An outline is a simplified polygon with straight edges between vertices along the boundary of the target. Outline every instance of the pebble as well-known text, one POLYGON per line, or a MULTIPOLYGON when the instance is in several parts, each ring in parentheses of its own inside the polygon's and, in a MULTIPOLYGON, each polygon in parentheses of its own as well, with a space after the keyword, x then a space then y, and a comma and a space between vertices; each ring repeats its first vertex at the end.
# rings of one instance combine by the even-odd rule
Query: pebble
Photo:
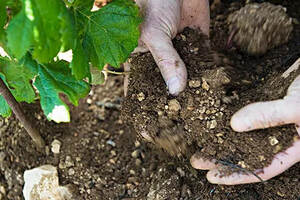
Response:
POLYGON ((212 120, 208 122, 207 125, 209 129, 215 129, 217 125, 217 121, 216 120, 212 120))
POLYGON ((116 146, 115 142, 111 140, 107 140, 106 144, 107 142, 107 144, 112 146, 115 147, 116 146))
POLYGON ((138 158, 140 154, 140 151, 138 150, 136 150, 132 152, 131 155, 133 158, 138 158))
POLYGON ((26 170, 24 173, 24 177, 25 183, 23 190, 23 195, 25 200, 42 200, 46 199, 65 200, 69 200, 74 199, 73 192, 71 192, 69 187, 63 186, 59 186, 59 180, 57 171, 56 167, 55 167, 51 165, 45 165, 30 170, 26 170))
POLYGON ((73 167, 74 165, 74 163, 71 157, 70 156, 66 156, 65 165, 66 168, 73 167))
POLYGON ((207 91, 209 91, 210 87, 208 83, 207 84, 206 80, 203 79, 202 88, 207 91))
POLYGON ((270 142, 271 146, 273 146, 279 143, 279 142, 275 136, 271 136, 267 139, 269 139, 269 144, 270 142))
POLYGON ((139 159, 136 159, 135 162, 136 166, 140 166, 142 163, 143 162, 139 159))
POLYGON ((182 168, 178 167, 176 168, 178 169, 176 169, 180 176, 183 177, 185 176, 185 172, 182 168))
POLYGON ((117 155, 116 151, 113 150, 110 152, 112 156, 116 156, 117 155))
POLYGON ((75 170, 72 168, 71 167, 68 171, 69 176, 73 176, 75 174, 75 170))
POLYGON ((201 81, 199 80, 190 80, 189 83, 188 82, 190 88, 197 88, 201 86, 201 81))
POLYGON ((176 99, 173 99, 168 102, 168 107, 170 111, 177 112, 181 109, 181 105, 180 104, 176 99))
POLYGON ((60 148, 62 143, 58 140, 56 138, 51 144, 51 151, 55 154, 59 154, 60 152, 60 148))
POLYGON ((131 175, 135 175, 137 173, 133 170, 131 170, 129 171, 131 175))
POLYGON ((6 194, 6 191, 4 186, 2 184, 0 187, 0 193, 4 195, 6 194))
POLYGON ((137 139, 135 142, 135 147, 138 148, 142 145, 141 144, 137 139))
POLYGON ((273 149, 273 153, 279 153, 277 152, 281 151, 282 147, 279 143, 277 146, 276 144, 274 151, 273 149))
POLYGON ((145 98, 145 94, 142 92, 138 94, 137 97, 138 101, 140 101, 140 102, 144 100, 145 98))

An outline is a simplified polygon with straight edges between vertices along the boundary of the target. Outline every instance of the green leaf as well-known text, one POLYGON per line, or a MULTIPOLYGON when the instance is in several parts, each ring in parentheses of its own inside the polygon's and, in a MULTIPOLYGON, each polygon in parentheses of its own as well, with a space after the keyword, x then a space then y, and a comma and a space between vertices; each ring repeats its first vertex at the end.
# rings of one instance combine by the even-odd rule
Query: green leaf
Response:
POLYGON ((90 11, 92 8, 94 4, 94 0, 74 0, 72 4, 73 7, 78 10, 83 10, 90 11))
POLYGON ((74 75, 77 80, 84 79, 82 78, 89 77, 90 79, 90 72, 89 68, 90 68, 87 56, 83 49, 82 45, 79 41, 76 45, 76 47, 73 52, 73 58, 71 63, 70 66, 72 70, 72 74, 74 75))
POLYGON ((109 64, 115 67, 119 67, 120 64, 125 62, 128 57, 138 44, 138 40, 140 35, 139 29, 139 25, 142 21, 139 15, 139 10, 133 1, 129 0, 116 0, 97 11, 98 12, 93 12, 89 18, 89 24, 87 32, 88 43, 91 48, 86 51, 94 51, 94 48, 98 59, 99 64, 98 66, 101 70, 105 64, 109 64))
POLYGON ((62 46, 61 51, 66 51, 74 48, 75 41, 74 38, 76 38, 76 32, 75 21, 74 17, 70 12, 66 11, 65 11, 61 13, 61 28, 60 32, 62 36, 61 38, 62 46))
MULTIPOLYGON (((3 96, 0 95, 0 114, 2 117, 6 117, 5 118, 10 116, 12 112, 9 106, 6 101, 3 97, 3 96)), ((0 78, 7 84, 5 80, 5 78, 4 74, 0 73, 0 78)))
POLYGON ((16 58, 20 58, 25 55, 26 52, 28 51, 32 44, 33 40, 33 26, 32 21, 31 21, 25 16, 25 12, 23 8, 23 10, 11 20, 7 29, 7 45, 8 47, 16 58))
POLYGON ((28 103, 30 103, 34 101, 35 97, 35 93, 30 82, 34 77, 36 74, 31 70, 27 67, 21 65, 12 61, 5 61, 3 58, 1 61, 2 65, 3 65, 1 70, 5 76, 11 92, 18 102, 24 101, 28 103))
POLYGON ((0 0, 0 32, 3 31, 4 26, 6 23, 7 16, 6 9, 6 1, 8 0, 0 0))
POLYGON ((8 47, 16 58, 20 59, 33 46, 33 57, 41 63, 46 63, 52 60, 57 55, 60 50, 68 50, 65 48, 72 48, 74 43, 72 41, 75 32, 74 23, 71 16, 64 3, 60 0, 22 0, 23 4, 21 12, 10 21, 7 31, 8 35, 8 47))
POLYGON ((40 95, 41 106, 45 114, 49 120, 52 120, 58 123, 61 122, 70 122, 69 109, 65 103, 60 99, 59 94, 62 93, 66 94, 71 103, 77 106, 79 99, 85 97, 89 93, 90 87, 86 82, 77 80, 71 75, 71 71, 68 67, 68 63, 63 61, 58 61, 60 62, 49 64, 46 66, 39 66, 38 70, 39 74, 36 78, 34 84, 39 91, 40 95))

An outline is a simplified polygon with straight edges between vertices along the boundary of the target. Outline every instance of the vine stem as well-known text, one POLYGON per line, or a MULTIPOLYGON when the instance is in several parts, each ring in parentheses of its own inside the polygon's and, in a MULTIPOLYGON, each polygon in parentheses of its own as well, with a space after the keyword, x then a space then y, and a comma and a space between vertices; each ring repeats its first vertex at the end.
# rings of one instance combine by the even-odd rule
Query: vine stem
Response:
POLYGON ((36 145, 39 149, 40 150, 41 150, 45 147, 45 143, 43 139, 40 135, 39 132, 28 119, 23 112, 19 104, 14 97, 2 79, 0 77, 0 95, 2 95, 18 119, 23 125, 26 130, 36 145))

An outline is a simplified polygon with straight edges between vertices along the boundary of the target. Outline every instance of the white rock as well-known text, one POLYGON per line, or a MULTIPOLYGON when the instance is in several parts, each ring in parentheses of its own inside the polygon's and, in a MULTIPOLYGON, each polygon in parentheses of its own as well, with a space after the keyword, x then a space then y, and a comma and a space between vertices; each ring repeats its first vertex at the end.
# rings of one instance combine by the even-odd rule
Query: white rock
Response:
POLYGON ((60 141, 55 139, 51 144, 51 151, 55 154, 59 154, 60 152, 61 142, 60 141))
POLYGON ((69 200, 74 199, 72 196, 72 192, 70 191, 68 187, 65 187, 59 186, 59 182, 58 175, 56 167, 55 167, 51 165, 45 165, 30 170, 26 170, 24 173, 24 178, 25 184, 23 189, 23 193, 25 200, 69 200))

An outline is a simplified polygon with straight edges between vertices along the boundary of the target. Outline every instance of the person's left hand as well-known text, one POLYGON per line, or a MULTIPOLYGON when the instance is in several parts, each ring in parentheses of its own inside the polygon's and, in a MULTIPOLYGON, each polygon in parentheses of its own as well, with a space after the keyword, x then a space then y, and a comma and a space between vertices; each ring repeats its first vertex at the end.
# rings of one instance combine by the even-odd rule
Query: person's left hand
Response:
MULTIPOLYGON (((287 94, 283 99, 267 102, 262 102, 251 104, 243 108, 234 115, 231 120, 231 125, 234 130, 238 132, 250 131, 252 130, 265 128, 287 124, 294 124, 297 131, 300 137, 300 76, 298 76, 290 86, 287 94)), ((207 174, 207 178, 211 183, 218 184, 232 185, 252 183, 261 181, 257 177, 252 174, 246 174, 234 173, 229 176, 222 176, 220 170, 222 166, 214 163, 214 161, 209 161, 201 159, 196 154, 191 157, 191 164, 195 169, 210 170, 207 174)), ((280 174, 298 162, 300 162, 300 140, 298 136, 295 140, 292 146, 283 152, 280 153, 275 156, 271 164, 263 169, 257 170, 254 173, 259 176, 263 180, 268 180, 280 174)))

